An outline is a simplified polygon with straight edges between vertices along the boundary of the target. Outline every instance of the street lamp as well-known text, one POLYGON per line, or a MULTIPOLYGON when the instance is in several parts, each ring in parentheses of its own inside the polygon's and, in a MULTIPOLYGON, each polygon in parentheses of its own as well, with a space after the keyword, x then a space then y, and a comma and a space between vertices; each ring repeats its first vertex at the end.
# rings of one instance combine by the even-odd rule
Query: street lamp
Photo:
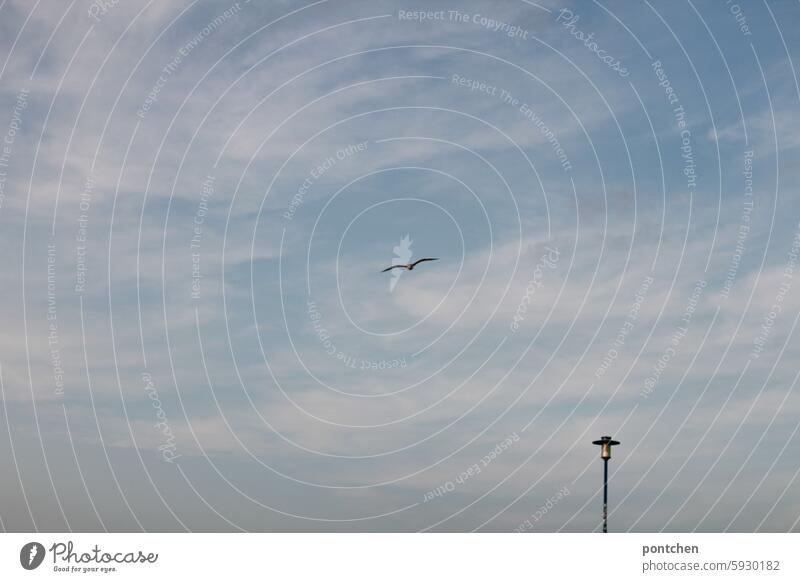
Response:
POLYGON ((608 472, 608 461, 611 457, 611 447, 615 445, 620 445, 619 441, 612 440, 611 436, 604 436, 599 440, 593 441, 593 444, 601 446, 601 457, 604 463, 603 496, 603 533, 607 533, 607 511, 608 501, 607 494, 608 472))

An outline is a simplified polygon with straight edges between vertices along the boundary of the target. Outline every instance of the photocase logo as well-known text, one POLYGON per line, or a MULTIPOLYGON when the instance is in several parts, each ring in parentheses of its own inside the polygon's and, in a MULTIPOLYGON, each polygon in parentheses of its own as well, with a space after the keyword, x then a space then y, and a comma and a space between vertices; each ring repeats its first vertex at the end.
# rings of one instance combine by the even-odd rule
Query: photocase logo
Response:
MULTIPOLYGON (((406 234, 405 236, 401 237, 399 245, 393 247, 393 249, 395 256, 392 260, 392 265, 402 265, 409 264, 412 256, 411 245, 414 241, 410 239, 410 234, 406 234)), ((390 279, 390 292, 393 292, 398 282, 404 271, 403 269, 396 269, 392 271, 392 275, 390 279)))
POLYGON ((20 552, 20 562, 23 568, 27 570, 32 570, 37 568, 43 562, 45 555, 45 549, 43 545, 37 542, 29 542, 23 546, 20 552))

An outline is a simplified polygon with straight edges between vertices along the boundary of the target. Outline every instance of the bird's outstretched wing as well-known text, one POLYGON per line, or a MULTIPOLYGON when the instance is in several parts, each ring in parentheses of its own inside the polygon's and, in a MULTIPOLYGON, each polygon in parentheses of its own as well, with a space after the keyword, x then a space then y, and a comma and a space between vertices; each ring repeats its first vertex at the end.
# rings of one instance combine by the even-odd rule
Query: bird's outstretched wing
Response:
POLYGON ((422 262, 429 261, 434 261, 439 259, 437 258, 423 258, 421 259, 420 259, 411 264, 410 267, 414 267, 420 263, 422 262))
POLYGON ((387 268, 381 271, 382 272, 386 272, 396 268, 403 268, 408 269, 408 266, 406 265, 394 265, 392 266, 387 268))

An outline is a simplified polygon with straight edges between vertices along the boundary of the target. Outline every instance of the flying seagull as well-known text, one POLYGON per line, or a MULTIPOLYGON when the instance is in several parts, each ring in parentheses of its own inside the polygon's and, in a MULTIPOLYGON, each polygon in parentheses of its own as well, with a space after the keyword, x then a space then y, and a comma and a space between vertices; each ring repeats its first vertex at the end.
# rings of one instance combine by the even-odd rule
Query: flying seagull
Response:
POLYGON ((409 264, 402 264, 394 265, 385 269, 380 272, 386 272, 396 268, 402 268, 410 271, 414 269, 414 267, 420 263, 427 261, 434 261, 439 259, 437 258, 423 258, 409 264))

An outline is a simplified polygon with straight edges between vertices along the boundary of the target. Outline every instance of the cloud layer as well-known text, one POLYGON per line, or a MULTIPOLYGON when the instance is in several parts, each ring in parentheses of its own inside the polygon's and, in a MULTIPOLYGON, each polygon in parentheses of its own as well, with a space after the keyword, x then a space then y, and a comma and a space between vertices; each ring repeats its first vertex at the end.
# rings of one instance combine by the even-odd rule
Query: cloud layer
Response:
POLYGON ((0 524, 5 530, 221 531, 594 531, 599 527, 600 467, 592 441, 607 433, 622 441, 612 462, 612 531, 797 531, 800 518, 796 373, 800 236, 794 120, 800 94, 794 63, 798 38, 785 24, 798 15, 791 5, 747 5, 746 31, 726 6, 595 4, 448 2, 431 9, 421 2, 320 2, 299 2, 61 3, 6 1, 0 8, 0 240, 4 253, 0 378, 2 382, 0 524), (391 282, 387 272, 407 235, 412 258, 438 257, 391 282))

